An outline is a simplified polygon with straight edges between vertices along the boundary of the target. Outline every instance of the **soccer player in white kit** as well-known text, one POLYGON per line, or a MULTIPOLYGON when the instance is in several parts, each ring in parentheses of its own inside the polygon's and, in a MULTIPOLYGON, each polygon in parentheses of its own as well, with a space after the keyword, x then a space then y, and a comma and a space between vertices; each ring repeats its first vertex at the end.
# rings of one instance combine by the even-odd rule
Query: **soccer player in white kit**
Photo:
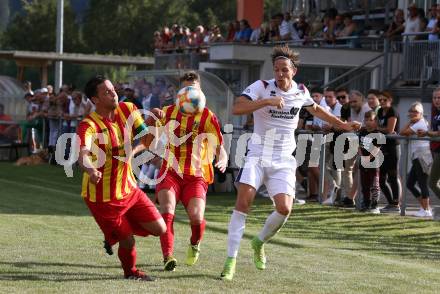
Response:
POLYGON ((298 122, 300 108, 304 107, 313 115, 342 130, 349 131, 358 130, 362 124, 355 122, 345 123, 325 110, 314 102, 305 86, 293 81, 299 61, 299 54, 295 52, 286 46, 278 46, 273 49, 272 58, 274 74, 274 79, 256 81, 245 89, 241 96, 236 99, 233 108, 233 115, 244 115, 253 113, 254 119, 254 132, 249 141, 245 161, 237 177, 236 182, 238 192, 235 208, 232 213, 228 229, 228 255, 220 278, 226 280, 232 280, 235 270, 237 254, 244 231, 246 218, 259 187, 264 183, 275 206, 275 211, 269 215, 260 233, 252 239, 251 246, 254 251, 254 263, 257 269, 262 270, 266 268, 266 261, 264 246, 282 227, 290 215, 295 194, 295 181, 296 161, 292 154, 296 147, 294 133, 298 122))

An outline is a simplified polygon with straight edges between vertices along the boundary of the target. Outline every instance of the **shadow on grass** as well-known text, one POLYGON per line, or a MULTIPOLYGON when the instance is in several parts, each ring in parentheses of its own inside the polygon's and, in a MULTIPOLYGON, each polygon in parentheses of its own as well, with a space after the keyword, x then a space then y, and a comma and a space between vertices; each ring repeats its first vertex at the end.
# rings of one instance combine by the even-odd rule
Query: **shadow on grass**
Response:
POLYGON ((73 273, 64 273, 44 272, 40 272, 37 274, 32 274, 10 271, 5 271, 0 276, 0 280, 7 281, 44 281, 63 282, 67 282, 71 281, 75 282, 82 281, 87 281, 110 280, 115 280, 122 279, 122 275, 108 275, 104 274, 84 273, 79 274, 73 273))

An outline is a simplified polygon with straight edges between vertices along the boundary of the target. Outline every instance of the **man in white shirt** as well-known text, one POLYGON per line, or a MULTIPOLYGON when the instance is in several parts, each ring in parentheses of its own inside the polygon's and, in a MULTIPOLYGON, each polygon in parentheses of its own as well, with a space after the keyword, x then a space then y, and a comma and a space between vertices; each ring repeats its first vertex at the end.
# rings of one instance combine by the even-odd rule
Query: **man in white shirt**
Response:
MULTIPOLYGON (((405 27, 404 34, 409 33, 415 33, 420 32, 420 17, 419 19, 417 8, 415 4, 412 4, 408 9, 409 14, 406 20, 404 25, 405 27)), ((416 36, 412 35, 413 36, 407 36, 407 37, 410 41, 414 40, 416 36)))
POLYGON ((301 108, 305 107, 308 112, 346 131, 360 129, 360 122, 345 123, 327 112, 314 102, 304 85, 295 83, 293 79, 297 71, 299 60, 299 54, 286 46, 278 46, 273 49, 272 58, 274 74, 274 79, 257 81, 245 89, 241 96, 236 99, 233 108, 233 115, 244 115, 254 113, 254 131, 248 143, 248 150, 244 163, 236 180, 238 194, 235 208, 232 214, 228 229, 228 254, 221 276, 222 280, 232 280, 235 272, 236 259, 243 234, 247 215, 252 205, 256 192, 261 185, 265 185, 276 209, 267 219, 263 228, 259 234, 253 238, 251 245, 254 252, 254 263, 257 269, 263 270, 266 266, 266 259, 264 251, 264 244, 270 240, 282 227, 290 215, 295 194, 295 183, 296 161, 292 154, 296 147, 294 135, 297 125, 301 108))

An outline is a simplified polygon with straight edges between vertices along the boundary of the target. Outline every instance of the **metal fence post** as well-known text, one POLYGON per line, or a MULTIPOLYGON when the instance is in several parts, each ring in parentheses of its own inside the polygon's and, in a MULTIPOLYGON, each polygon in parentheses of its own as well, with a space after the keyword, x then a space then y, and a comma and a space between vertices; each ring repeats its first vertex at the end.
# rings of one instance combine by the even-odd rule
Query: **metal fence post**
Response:
POLYGON ((322 135, 320 147, 321 148, 320 153, 320 158, 319 163, 320 167, 319 168, 320 172, 319 179, 319 183, 318 198, 320 203, 322 203, 323 196, 324 192, 325 169, 325 155, 326 157, 325 150, 325 144, 322 144, 322 142, 326 143, 326 135, 322 135))
POLYGON ((406 212, 407 200, 407 188, 406 186, 408 169, 409 147, 409 139, 404 137, 402 141, 401 139, 402 145, 401 155, 403 155, 402 177, 402 196, 400 210, 400 214, 401 216, 405 216, 406 212))
POLYGON ((389 58, 389 41, 386 37, 384 40, 384 49, 383 54, 384 52, 383 58, 382 75, 381 88, 386 88, 388 84, 388 80, 389 58))

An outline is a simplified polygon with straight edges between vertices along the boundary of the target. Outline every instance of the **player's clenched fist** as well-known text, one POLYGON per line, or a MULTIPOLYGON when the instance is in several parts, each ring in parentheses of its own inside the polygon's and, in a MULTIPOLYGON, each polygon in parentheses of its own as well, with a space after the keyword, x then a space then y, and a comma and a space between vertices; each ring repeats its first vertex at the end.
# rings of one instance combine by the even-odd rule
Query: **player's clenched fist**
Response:
POLYGON ((99 171, 95 169, 93 170, 89 173, 89 177, 90 181, 94 184, 96 184, 100 181, 102 177, 102 173, 99 171))
POLYGON ((274 106, 278 108, 278 109, 282 109, 284 107, 285 103, 284 98, 282 97, 277 96, 269 99, 269 104, 270 106, 274 106))

